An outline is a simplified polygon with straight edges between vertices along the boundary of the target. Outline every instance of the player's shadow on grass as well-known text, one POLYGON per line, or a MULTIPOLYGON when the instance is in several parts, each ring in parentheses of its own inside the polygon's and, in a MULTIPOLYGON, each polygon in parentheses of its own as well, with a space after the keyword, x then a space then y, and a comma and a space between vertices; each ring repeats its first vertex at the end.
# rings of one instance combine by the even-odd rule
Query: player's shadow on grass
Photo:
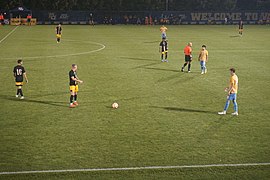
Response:
POLYGON ((142 42, 148 44, 155 43, 159 43, 161 41, 149 41, 145 42, 142 42))
POLYGON ((167 69, 159 68, 147 67, 143 67, 146 69, 154 70, 163 71, 176 72, 178 72, 180 75, 180 70, 172 69, 167 69))
POLYGON ((149 107, 154 108, 163 109, 169 111, 174 111, 183 112, 198 113, 213 114, 217 113, 215 112, 203 110, 193 109, 184 108, 172 107, 161 107, 155 106, 151 106, 149 107))
POLYGON ((157 62, 157 60, 155 59, 146 58, 142 58, 128 57, 121 57, 119 58, 129 60, 142 61, 152 61, 157 62))
POLYGON ((234 35, 229 37, 233 38, 237 38, 241 36, 238 35, 234 35))
POLYGON ((14 97, 6 96, 1 95, 0 98, 1 99, 9 100, 10 101, 14 101, 19 102, 17 101, 24 103, 26 102, 27 104, 27 102, 32 103, 43 104, 53 106, 62 107, 66 107, 68 106, 63 104, 68 104, 64 102, 50 101, 39 100, 27 99, 28 98, 21 100, 19 99, 14 97))

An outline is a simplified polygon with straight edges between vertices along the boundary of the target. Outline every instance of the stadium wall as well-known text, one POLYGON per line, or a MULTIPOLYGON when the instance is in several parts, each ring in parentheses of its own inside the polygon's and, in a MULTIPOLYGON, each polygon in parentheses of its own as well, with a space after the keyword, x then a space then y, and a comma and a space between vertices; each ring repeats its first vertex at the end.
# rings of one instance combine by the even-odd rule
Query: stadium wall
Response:
POLYGON ((242 12, 179 12, 175 11, 169 12, 148 12, 144 11, 140 12, 136 12, 132 11, 128 12, 101 12, 79 11, 33 11, 33 17, 38 18, 38 24, 56 24, 60 23, 65 24, 89 24, 90 14, 92 14, 95 24, 170 24, 174 25, 185 24, 237 24, 241 20, 243 20, 245 24, 270 24, 270 11, 242 12))

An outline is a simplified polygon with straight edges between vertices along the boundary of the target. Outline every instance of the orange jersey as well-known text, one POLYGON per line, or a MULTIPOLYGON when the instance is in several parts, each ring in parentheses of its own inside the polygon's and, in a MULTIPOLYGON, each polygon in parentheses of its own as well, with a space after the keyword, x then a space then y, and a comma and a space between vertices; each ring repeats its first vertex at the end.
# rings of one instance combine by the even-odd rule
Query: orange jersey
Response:
POLYGON ((161 27, 160 30, 161 32, 165 32, 169 29, 167 28, 164 26, 165 27, 161 27))
POLYGON ((33 17, 29 15, 28 14, 27 19, 31 19, 33 17))
POLYGON ((186 46, 184 49, 184 54, 187 55, 191 55, 192 52, 192 48, 190 46, 186 46))
POLYGON ((4 16, 2 15, 0 15, 0 20, 4 20, 4 16))

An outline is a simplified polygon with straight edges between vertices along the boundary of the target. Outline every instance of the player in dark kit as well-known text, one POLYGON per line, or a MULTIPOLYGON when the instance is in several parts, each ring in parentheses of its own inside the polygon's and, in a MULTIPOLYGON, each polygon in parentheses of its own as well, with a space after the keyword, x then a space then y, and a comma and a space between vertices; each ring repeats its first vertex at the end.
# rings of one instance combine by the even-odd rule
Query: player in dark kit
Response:
POLYGON ((240 21, 239 22, 239 33, 242 37, 243 33, 243 29, 244 25, 242 20, 240 21))
POLYGON ((160 43, 159 51, 161 54, 161 61, 164 62, 168 62, 167 58, 168 56, 168 42, 165 37, 163 37, 161 42, 160 43))
POLYGON ((62 34, 62 28, 60 23, 55 29, 56 33, 57 43, 60 43, 61 38, 62 34))
POLYGON ((23 66, 22 67, 23 61, 21 60, 19 60, 17 61, 18 65, 14 67, 13 71, 15 79, 15 82, 17 89, 16 99, 17 97, 18 99, 19 95, 21 96, 20 99, 24 99, 23 93, 22 91, 23 81, 25 77, 26 83, 28 83, 28 78, 27 80, 26 72, 23 66))
POLYGON ((78 106, 77 99, 78 87, 78 83, 83 83, 83 81, 79 80, 79 79, 77 75, 77 66, 76 64, 72 64, 72 68, 70 72, 69 71, 70 87, 70 95, 71 93, 70 100, 70 106, 68 107, 72 108, 76 108, 74 107, 78 106))

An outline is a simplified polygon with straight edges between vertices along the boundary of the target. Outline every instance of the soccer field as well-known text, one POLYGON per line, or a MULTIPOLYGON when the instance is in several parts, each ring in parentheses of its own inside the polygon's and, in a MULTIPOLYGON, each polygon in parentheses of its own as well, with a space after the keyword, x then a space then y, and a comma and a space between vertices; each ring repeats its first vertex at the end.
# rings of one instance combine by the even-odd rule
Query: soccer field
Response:
POLYGON ((0 112, 0 179, 174 179, 270 179, 270 165, 244 165, 251 163, 270 163, 270 70, 270 40, 269 26, 246 26, 243 37, 238 36, 237 26, 168 26, 169 63, 161 63, 158 49, 161 38, 158 26, 63 26, 62 43, 56 44, 54 26, 45 26, 24 27, 0 26, 0 56, 1 62, 0 71, 1 79, 0 98, 2 105, 0 112), (238 96, 239 116, 232 117, 233 108, 231 103, 227 116, 219 116, 217 112, 223 110, 226 99, 224 89, 228 84, 230 75, 228 69, 235 66, 239 80, 239 91, 238 96), (68 73, 73 63, 78 64, 78 76, 85 82, 79 86, 78 100, 80 104, 76 109, 69 109, 69 80, 68 73), (23 87, 25 100, 15 99, 16 90, 12 72, 18 58, 24 59, 24 65, 30 82, 23 87), (1 172, 110 168, 147 167, 155 166, 178 166, 178 168, 166 168, 110 171, 91 171, 18 174, 1 174, 1 172), (184 62, 183 48, 189 41, 193 42, 193 61, 190 73, 180 72, 180 68, 184 62), (202 44, 206 44, 209 52, 208 74, 200 75, 200 67, 197 57, 202 44), (193 167, 197 165, 212 165, 220 164, 220 167, 193 167), (113 102, 119 103, 119 108, 114 110, 110 107, 113 102), (228 167, 224 164, 239 164, 241 165, 228 167))

